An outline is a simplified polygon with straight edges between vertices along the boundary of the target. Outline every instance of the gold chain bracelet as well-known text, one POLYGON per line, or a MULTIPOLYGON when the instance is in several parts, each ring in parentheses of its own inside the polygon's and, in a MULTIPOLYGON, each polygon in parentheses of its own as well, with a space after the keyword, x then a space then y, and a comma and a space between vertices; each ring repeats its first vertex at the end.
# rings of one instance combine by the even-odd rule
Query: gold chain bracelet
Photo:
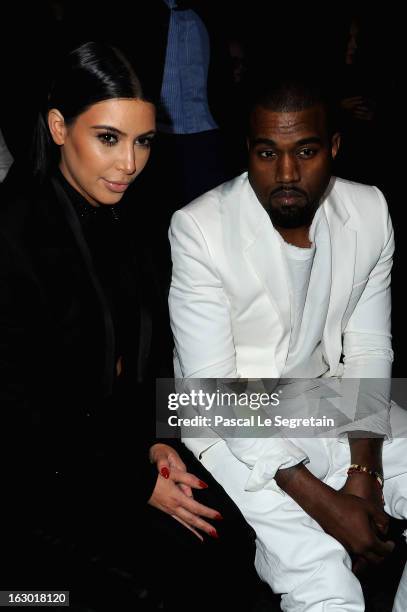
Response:
POLYGON ((358 464, 351 464, 347 471, 348 476, 349 475, 355 473, 365 473, 374 477, 382 489, 383 489, 384 479, 383 480, 383 475, 376 471, 368 468, 369 467, 358 464))

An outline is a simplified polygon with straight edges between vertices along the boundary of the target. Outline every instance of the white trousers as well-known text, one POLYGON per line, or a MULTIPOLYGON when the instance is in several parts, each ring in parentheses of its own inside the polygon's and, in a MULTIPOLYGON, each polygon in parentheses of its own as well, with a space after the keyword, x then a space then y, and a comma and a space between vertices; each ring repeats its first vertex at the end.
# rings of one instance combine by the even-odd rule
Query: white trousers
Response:
MULTIPOLYGON (((257 535, 256 568, 261 578, 270 585, 274 592, 282 594, 282 609, 286 612, 362 612, 365 608, 363 594, 359 581, 351 570, 352 565, 350 557, 342 545, 328 534, 290 497, 268 489, 249 493, 244 490, 250 472, 248 467, 234 456, 222 439, 203 453, 201 461, 239 507, 248 522, 255 530, 257 535)), ((384 493, 387 513, 398 519, 407 518, 407 411, 392 403, 391 414, 392 430, 398 432, 399 437, 383 447, 383 463, 385 476, 384 493)), ((344 484, 350 461, 349 445, 336 439, 292 438, 293 442, 302 448, 311 459, 307 467, 313 474, 337 490, 344 484)), ((393 612, 407 612, 407 571, 406 567, 396 597, 393 612)))

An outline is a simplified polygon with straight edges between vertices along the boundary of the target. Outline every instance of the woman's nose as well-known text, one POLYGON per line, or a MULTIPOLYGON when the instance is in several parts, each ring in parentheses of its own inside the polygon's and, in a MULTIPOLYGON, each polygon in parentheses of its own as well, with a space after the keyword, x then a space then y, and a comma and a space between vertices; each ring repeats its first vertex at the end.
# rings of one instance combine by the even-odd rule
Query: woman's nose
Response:
POLYGON ((136 156, 135 151, 133 146, 125 149, 120 157, 118 161, 118 168, 125 173, 130 175, 135 173, 137 168, 136 163, 136 156))

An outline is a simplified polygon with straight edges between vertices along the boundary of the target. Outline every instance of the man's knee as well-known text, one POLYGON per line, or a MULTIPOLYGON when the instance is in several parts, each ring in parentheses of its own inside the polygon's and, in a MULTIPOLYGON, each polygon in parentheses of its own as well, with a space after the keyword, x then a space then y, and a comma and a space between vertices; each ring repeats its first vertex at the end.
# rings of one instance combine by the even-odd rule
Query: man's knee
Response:
POLYGON ((323 559, 319 568, 310 578, 289 593, 283 595, 281 606, 285 612, 344 612, 363 612, 365 608, 363 593, 359 581, 349 568, 338 558, 336 563, 332 561, 327 563, 323 559))
POLYGON ((283 593, 281 605, 286 612, 323 612, 334 611, 361 612, 365 609, 362 589, 359 581, 352 572, 350 559, 345 550, 338 548, 324 555, 313 563, 285 571, 281 566, 270 579, 272 588, 275 592, 283 593))

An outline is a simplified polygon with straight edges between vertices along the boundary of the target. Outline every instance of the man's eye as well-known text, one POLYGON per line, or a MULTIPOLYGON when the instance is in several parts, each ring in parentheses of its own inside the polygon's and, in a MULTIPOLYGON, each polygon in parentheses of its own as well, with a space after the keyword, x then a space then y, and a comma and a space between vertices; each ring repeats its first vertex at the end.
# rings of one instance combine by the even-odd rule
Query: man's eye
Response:
POLYGON ((306 149, 302 149, 299 153, 299 156, 303 158, 308 158, 313 157, 316 153, 317 152, 315 149, 307 148, 306 149))
POLYGON ((261 158, 268 159, 274 157, 275 155, 274 151, 270 150, 265 150, 267 151, 259 151, 258 154, 261 158))
POLYGON ((112 146, 118 143, 118 139, 116 135, 112 133, 106 132, 107 133, 98 134, 98 138, 101 142, 107 146, 112 146))

